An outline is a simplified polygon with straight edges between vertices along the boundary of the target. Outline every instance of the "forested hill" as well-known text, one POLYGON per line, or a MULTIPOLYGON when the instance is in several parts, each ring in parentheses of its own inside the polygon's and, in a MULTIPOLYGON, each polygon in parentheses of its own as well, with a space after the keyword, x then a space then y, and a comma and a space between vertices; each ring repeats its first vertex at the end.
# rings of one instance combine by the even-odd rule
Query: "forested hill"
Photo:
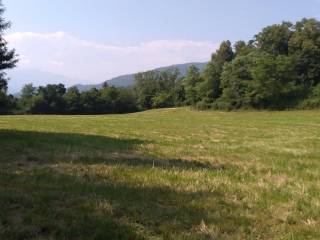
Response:
MULTIPOLYGON (((177 69, 179 70, 181 77, 183 77, 187 75, 188 68, 192 66, 192 65, 196 66, 201 72, 204 69, 207 63, 184 63, 186 64, 181 64, 164 67, 158 68, 153 71, 164 71, 176 68, 177 69)), ((108 85, 118 87, 128 87, 134 85, 134 78, 136 73, 132 74, 123 75, 109 80, 107 80, 108 85)), ((103 83, 95 85, 83 85, 79 84, 75 86, 81 91, 81 92, 90 90, 90 89, 94 88, 101 89, 103 85, 103 83)))

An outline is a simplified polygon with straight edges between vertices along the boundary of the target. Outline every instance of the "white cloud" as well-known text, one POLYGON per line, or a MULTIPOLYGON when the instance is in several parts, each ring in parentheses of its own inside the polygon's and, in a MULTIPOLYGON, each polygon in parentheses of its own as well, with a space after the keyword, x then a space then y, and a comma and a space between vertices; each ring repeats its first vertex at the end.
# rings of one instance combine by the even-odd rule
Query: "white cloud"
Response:
POLYGON ((64 64, 62 61, 52 60, 51 59, 48 63, 52 65, 62 67, 64 64))
POLYGON ((157 67, 188 62, 206 61, 210 59, 210 54, 216 50, 217 44, 210 42, 204 42, 181 40, 160 40, 142 43, 136 46, 124 47, 97 43, 80 39, 61 31, 50 33, 19 32, 8 35, 6 38, 11 47, 16 48, 21 60, 19 64, 19 68, 32 68, 64 75, 73 78, 87 80, 82 83, 96 83, 119 75, 152 69, 157 67))
POLYGON ((6 39, 10 41, 22 41, 26 39, 47 39, 58 38, 62 38, 66 36, 65 32, 59 31, 58 32, 50 33, 44 33, 26 32, 19 32, 13 33, 7 36, 6 39))

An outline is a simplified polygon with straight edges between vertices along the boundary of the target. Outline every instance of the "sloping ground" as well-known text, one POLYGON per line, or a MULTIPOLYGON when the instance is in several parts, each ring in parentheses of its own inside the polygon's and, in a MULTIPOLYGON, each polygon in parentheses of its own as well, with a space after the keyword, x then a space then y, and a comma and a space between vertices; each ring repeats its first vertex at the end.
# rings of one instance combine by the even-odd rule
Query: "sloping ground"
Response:
POLYGON ((262 112, 198 112, 187 109, 165 109, 128 115, 92 116, 18 116, 0 117, 0 239, 191 239, 320 239, 320 111, 262 112))

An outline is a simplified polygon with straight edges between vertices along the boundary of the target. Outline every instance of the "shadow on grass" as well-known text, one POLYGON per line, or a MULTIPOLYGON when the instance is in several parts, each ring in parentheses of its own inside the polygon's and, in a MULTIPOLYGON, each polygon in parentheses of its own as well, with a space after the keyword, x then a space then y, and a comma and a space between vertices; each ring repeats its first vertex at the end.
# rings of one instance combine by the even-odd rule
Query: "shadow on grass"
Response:
MULTIPOLYGON (((142 184, 125 177, 130 171, 123 173, 117 168, 98 177, 95 173, 83 172, 79 169, 74 170, 52 168, 52 163, 81 163, 80 165, 112 166, 117 165, 152 168, 159 173, 162 168, 173 168, 187 170, 199 169, 216 170, 211 165, 195 161, 179 160, 153 159, 137 153, 139 146, 150 142, 137 139, 115 139, 106 137, 76 134, 11 131, 0 130, 0 144, 1 148, 0 167, 0 239, 84 239, 149 239, 156 237, 155 239, 211 239, 218 234, 204 226, 200 227, 202 221, 215 225, 224 232, 233 232, 251 223, 248 219, 239 215, 238 206, 225 198, 224 187, 209 192, 196 190, 190 191, 179 190, 159 183, 142 184), (17 167, 16 162, 24 165, 17 167), (26 167, 31 162, 32 168, 26 167)), ((142 171, 142 177, 151 177, 142 171)))
POLYGON ((115 165, 138 166, 166 168, 193 169, 209 169, 222 170, 226 168, 223 165, 215 166, 209 163, 191 160, 175 159, 160 159, 153 157, 143 155, 137 151, 140 146, 150 144, 153 142, 137 139, 130 139, 112 138, 103 136, 66 133, 32 132, 28 131, 0 130, 0 146, 2 147, 0 161, 4 163, 17 161, 26 163, 31 162, 40 164, 57 161, 71 163, 115 165))
POLYGON ((17 174, 13 171, 0 171, 0 203, 1 207, 0 218, 0 238, 9 240, 14 239, 110 239, 150 239, 154 237, 161 237, 158 239, 213 239, 222 232, 213 232, 205 227, 200 225, 202 221, 216 225, 218 229, 224 233, 231 233, 249 224, 249 220, 237 214, 237 206, 230 201, 226 201, 224 193, 220 190, 212 192, 199 191, 191 192, 177 191, 171 188, 163 186, 137 186, 133 183, 125 183, 116 180, 110 175, 105 176, 104 181, 93 176, 82 176, 63 173, 55 170, 42 168, 17 174))

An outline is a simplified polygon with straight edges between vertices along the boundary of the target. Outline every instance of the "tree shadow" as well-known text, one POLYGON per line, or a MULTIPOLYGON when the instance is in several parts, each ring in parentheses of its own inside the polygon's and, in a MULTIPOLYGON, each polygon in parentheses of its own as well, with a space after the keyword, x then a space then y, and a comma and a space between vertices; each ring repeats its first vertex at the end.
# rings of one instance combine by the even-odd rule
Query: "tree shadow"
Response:
POLYGON ((46 169, 42 168, 17 174, 13 171, 0 172, 0 197, 1 211, 0 216, 2 227, 0 234, 5 239, 112 239, 149 239, 154 236, 163 239, 213 239, 222 232, 213 232, 200 225, 203 222, 216 225, 219 230, 232 232, 237 228, 241 228, 244 222, 249 223, 248 218, 237 215, 236 211, 237 207, 234 203, 225 200, 225 194, 220 190, 208 192, 204 191, 177 191, 167 186, 137 186, 132 183, 124 183, 114 179, 111 175, 106 175, 103 181, 100 177, 90 176, 77 176, 57 171, 53 169, 46 169))
POLYGON ((90 135, 71 133, 60 133, 38 132, 10 130, 0 130, 0 145, 2 148, 1 152, 0 162, 5 163, 18 161, 21 165, 31 163, 40 164, 57 161, 61 162, 70 163, 97 164, 112 165, 139 166, 162 168, 195 169, 206 169, 223 170, 228 167, 225 165, 213 165, 212 163, 200 161, 179 159, 170 159, 158 158, 139 153, 138 148, 143 145, 152 144, 150 141, 135 139, 112 138, 104 136, 90 135))
MULTIPOLYGON (((11 130, 0 130, 0 144, 1 148, 0 165, 0 238, 9 239, 139 239, 174 239, 211 239, 218 234, 204 224, 200 226, 202 222, 215 225, 224 232, 233 231, 251 223, 248 219, 237 214, 238 207, 231 201, 226 200, 224 188, 207 191, 177 189, 158 182, 141 184, 128 177, 129 171, 118 169, 117 166, 125 166, 147 169, 151 169, 160 174, 162 169, 175 169, 181 173, 181 177, 196 170, 205 170, 209 171, 224 170, 227 166, 214 166, 208 163, 178 159, 159 159, 143 155, 138 151, 140 145, 153 143, 148 141, 137 139, 121 139, 90 135, 67 133, 34 132, 11 130), (95 172, 82 172, 81 167, 102 171, 110 166, 116 166, 109 172, 99 175, 95 172), (66 166, 55 168, 60 163, 67 163, 66 166)), ((145 171, 140 169, 141 177, 149 177, 145 171)))
POLYGON ((90 153, 105 151, 114 152, 121 151, 125 152, 134 150, 139 145, 148 143, 147 141, 136 139, 132 139, 112 138, 103 136, 72 133, 41 132, 10 130, 0 130, 0 142, 7 153, 6 157, 11 158, 17 157, 18 155, 27 154, 31 152, 35 153, 39 152, 44 154, 47 152, 48 157, 51 153, 51 158, 50 160, 60 154, 83 153, 90 153))

